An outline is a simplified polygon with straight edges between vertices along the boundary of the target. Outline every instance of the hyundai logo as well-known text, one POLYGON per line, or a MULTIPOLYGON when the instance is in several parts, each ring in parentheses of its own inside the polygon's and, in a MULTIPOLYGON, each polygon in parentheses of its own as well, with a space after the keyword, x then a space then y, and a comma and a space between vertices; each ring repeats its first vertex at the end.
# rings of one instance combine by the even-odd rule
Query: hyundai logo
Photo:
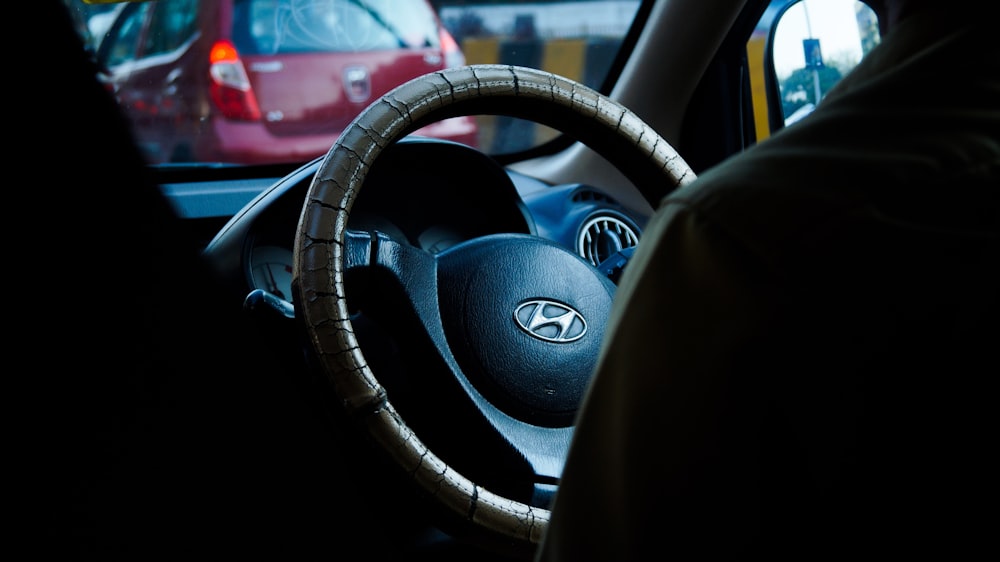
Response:
POLYGON ((371 94, 371 78, 367 68, 359 65, 344 67, 343 74, 342 85, 346 94, 350 101, 357 103, 367 101, 371 94))
POLYGON ((514 319, 520 329, 533 337, 546 341, 560 343, 566 343, 578 340, 587 332, 587 326, 582 314, 567 305, 546 299, 533 299, 520 304, 514 312, 514 319))

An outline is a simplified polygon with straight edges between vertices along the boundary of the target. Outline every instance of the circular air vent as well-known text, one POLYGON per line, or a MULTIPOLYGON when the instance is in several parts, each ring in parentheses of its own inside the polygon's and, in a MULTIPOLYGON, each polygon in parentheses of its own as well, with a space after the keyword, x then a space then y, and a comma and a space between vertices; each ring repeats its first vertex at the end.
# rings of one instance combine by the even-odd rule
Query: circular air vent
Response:
POLYGON ((591 216, 583 226, 578 237, 577 247, 578 253, 592 264, 596 266, 619 251, 634 246, 638 245, 638 231, 630 222, 608 214, 591 216))

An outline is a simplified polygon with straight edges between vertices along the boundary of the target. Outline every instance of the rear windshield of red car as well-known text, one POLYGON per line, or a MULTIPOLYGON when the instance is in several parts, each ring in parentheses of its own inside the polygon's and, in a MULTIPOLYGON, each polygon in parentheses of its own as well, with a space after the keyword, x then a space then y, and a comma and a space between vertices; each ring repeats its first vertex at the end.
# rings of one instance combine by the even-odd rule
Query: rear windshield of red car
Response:
POLYGON ((389 0, 338 0, 323 2, 304 2, 300 0, 238 0, 234 3, 233 40, 239 52, 250 55, 326 52, 346 52, 437 47, 440 42, 437 23, 432 8, 422 0, 411 1, 389 0))

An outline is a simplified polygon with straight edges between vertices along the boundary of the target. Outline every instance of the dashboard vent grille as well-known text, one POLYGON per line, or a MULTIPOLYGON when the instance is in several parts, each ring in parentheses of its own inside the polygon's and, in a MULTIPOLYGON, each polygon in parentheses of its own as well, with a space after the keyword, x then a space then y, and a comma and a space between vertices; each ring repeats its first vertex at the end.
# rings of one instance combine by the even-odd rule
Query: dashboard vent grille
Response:
POLYGON ((573 202, 579 203, 584 202, 600 202, 615 205, 619 204, 616 200, 605 194, 588 189, 580 189, 573 194, 572 198, 573 202))
POLYGON ((603 214, 589 218, 583 226, 578 237, 577 249, 579 254, 593 265, 596 266, 619 251, 637 245, 639 238, 637 229, 627 221, 611 215, 603 214))

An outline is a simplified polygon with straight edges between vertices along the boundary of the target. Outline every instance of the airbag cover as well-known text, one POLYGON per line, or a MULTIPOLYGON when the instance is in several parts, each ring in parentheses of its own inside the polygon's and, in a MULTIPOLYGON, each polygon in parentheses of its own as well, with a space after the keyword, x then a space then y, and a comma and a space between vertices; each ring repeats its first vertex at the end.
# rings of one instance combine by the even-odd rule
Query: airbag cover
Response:
POLYGON ((504 234, 481 238, 453 247, 439 257, 439 285, 442 319, 449 344, 464 374, 486 399, 510 415, 533 424, 551 426, 570 425, 595 365, 615 289, 612 282, 579 256, 552 242, 528 235, 504 234))

